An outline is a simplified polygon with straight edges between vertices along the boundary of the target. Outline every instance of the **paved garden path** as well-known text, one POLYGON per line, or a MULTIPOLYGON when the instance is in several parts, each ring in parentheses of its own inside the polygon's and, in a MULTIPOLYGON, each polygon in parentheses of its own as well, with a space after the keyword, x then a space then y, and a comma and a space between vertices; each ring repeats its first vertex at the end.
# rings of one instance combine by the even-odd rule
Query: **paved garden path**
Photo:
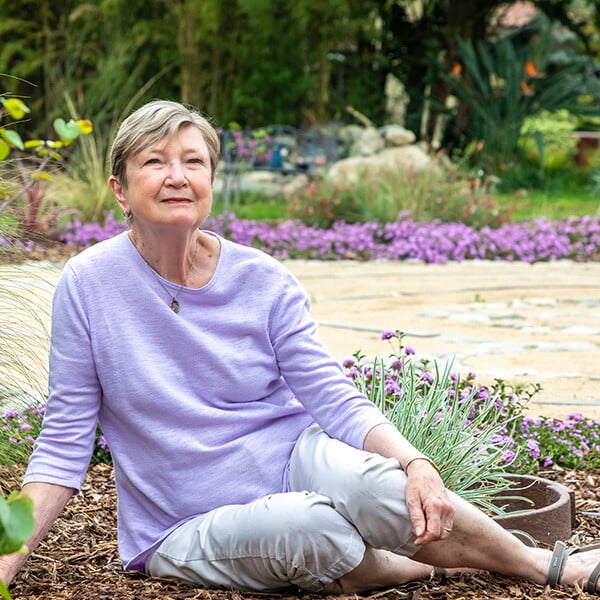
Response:
POLYGON ((464 374, 475 372, 478 381, 488 383, 499 377, 509 382, 540 383, 543 388, 530 402, 530 411, 540 415, 561 417, 570 412, 580 411, 593 418, 600 418, 600 262, 578 263, 567 261, 529 265, 524 263, 470 261, 429 266, 420 262, 334 263, 294 261, 287 264, 306 287, 312 299, 312 313, 319 324, 320 335, 337 358, 349 358, 356 349, 369 356, 387 357, 393 348, 379 338, 382 331, 398 329, 406 333, 405 344, 416 350, 416 356, 441 361, 454 360, 455 371, 464 374))
MULTIPOLYGON (((528 409, 534 414, 562 417, 567 413, 579 411, 590 417, 600 418, 600 262, 580 263, 565 261, 529 265, 521 263, 474 261, 430 266, 419 262, 355 262, 285 261, 286 266, 299 278, 311 297, 313 314, 319 325, 320 335, 337 359, 343 360, 359 350, 368 356, 387 357, 393 349, 380 339, 381 331, 398 329, 406 333, 405 344, 416 350, 416 356, 445 362, 453 359, 455 371, 464 374, 474 371, 480 383, 491 383, 498 377, 508 382, 539 383, 543 389, 535 396, 528 409)), ((2 331, 12 331, 15 341, 14 355, 22 357, 31 367, 24 384, 44 389, 46 345, 51 295, 62 266, 46 262, 29 262, 18 266, 0 265, 0 299, 4 305, 0 313, 2 331)), ((9 365, 0 363, 0 383, 14 377, 9 365)))

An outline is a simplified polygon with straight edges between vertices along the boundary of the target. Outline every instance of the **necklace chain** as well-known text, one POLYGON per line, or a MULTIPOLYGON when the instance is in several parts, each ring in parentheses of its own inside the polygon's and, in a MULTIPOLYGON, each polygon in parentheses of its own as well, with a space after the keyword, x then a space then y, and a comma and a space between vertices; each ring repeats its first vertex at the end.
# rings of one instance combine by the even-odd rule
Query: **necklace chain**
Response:
POLYGON ((185 287, 196 258, 198 250, 198 243, 196 239, 195 250, 190 262, 190 265, 185 276, 183 283, 174 295, 169 290, 163 283, 159 277, 157 272, 141 253, 132 235, 131 237, 133 244, 141 257, 151 270, 156 279, 159 284, 171 298, 171 301, 169 305, 172 311, 177 314, 180 312, 180 305, 177 299, 184 287, 185 287))

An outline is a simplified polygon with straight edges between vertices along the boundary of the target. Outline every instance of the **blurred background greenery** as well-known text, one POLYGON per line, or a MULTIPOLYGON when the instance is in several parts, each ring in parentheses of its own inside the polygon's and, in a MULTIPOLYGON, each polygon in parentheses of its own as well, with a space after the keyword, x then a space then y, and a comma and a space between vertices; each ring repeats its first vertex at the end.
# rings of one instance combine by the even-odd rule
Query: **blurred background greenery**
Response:
MULTIPOLYGON (((460 219, 476 226, 541 216, 552 218, 596 214, 599 205, 600 169, 595 135, 600 129, 600 8, 595 0, 501 2, 494 0, 298 0, 140 0, 0 1, 0 96, 23 98, 32 112, 18 124, 0 113, 0 135, 11 128, 28 137, 48 137, 56 117, 92 119, 95 131, 61 154, 49 182, 36 182, 36 215, 29 227, 45 233, 74 217, 87 222, 101 222, 115 205, 106 186, 106 154, 117 123, 133 108, 154 97, 188 102, 210 115, 218 128, 248 130, 279 122, 303 130, 335 123, 357 123, 357 115, 378 126, 396 122, 410 130, 433 157, 443 153, 450 163, 441 175, 417 180, 401 174, 369 187, 359 185, 341 191, 319 181, 292 199, 244 192, 234 206, 239 218, 263 219, 308 218, 312 201, 325 198, 334 220, 394 220, 401 211, 410 211, 414 219, 460 219), (593 134, 583 141, 579 131, 593 134)), ((16 150, 0 164, 0 203, 26 185, 36 157, 16 150)), ((10 231, 30 209, 32 189, 27 196, 0 213, 0 228, 10 231)), ((216 200, 215 212, 229 208, 216 200)))

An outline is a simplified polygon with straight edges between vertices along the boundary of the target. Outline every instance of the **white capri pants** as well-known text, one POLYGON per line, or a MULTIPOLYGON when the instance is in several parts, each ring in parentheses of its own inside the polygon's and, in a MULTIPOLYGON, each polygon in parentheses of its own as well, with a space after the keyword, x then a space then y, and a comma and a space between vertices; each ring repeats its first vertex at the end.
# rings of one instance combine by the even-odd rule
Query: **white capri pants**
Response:
POLYGON ((330 437, 314 424, 300 436, 293 451, 289 466, 289 492, 273 494, 245 505, 226 505, 194 518, 178 527, 160 545, 147 564, 146 571, 153 576, 177 578, 199 587, 223 587, 241 590, 267 591, 296 586, 309 591, 320 591, 327 585, 353 570, 362 560, 367 545, 410 557, 418 550, 405 502, 405 475, 397 460, 359 450, 330 437))

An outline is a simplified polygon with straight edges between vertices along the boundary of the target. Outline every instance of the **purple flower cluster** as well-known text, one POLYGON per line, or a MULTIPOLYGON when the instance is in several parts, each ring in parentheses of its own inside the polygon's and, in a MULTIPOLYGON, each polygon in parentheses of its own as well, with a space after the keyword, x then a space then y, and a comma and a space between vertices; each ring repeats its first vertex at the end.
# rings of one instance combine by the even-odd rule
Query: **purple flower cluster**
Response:
MULTIPOLYGON (((13 448, 5 453, 14 460, 26 460, 31 452, 33 443, 39 434, 46 409, 46 403, 28 405, 21 410, 11 409, 4 412, 0 417, 0 449, 6 441, 13 448)), ((101 462, 110 464, 110 449, 102 433, 98 428, 92 459, 93 463, 101 462)))
POLYGON ((128 229, 126 222, 116 220, 113 211, 109 211, 105 220, 105 224, 94 223, 84 224, 77 220, 68 226, 64 232, 60 233, 59 239, 64 242, 69 246, 82 247, 86 247, 93 244, 110 238, 128 229))
MULTIPOLYGON (((476 374, 471 372, 463 378, 454 373, 449 376, 448 403, 459 402, 462 407, 467 402, 471 422, 480 414, 489 414, 493 422, 486 421, 486 427, 500 426, 497 433, 490 437, 490 441, 499 447, 504 447, 502 461, 507 472, 533 473, 555 464, 571 468, 593 469, 600 466, 600 420, 587 419, 580 413, 568 414, 564 420, 545 418, 533 418, 525 415, 526 404, 540 388, 535 384, 530 392, 527 385, 515 390, 500 380, 491 386, 479 385, 476 381, 476 374), (494 403, 493 410, 486 410, 494 403)), ((407 391, 401 388, 402 374, 415 354, 413 348, 403 346, 403 332, 387 330, 382 332, 381 339, 392 344, 394 351, 390 357, 394 359, 386 369, 374 369, 360 352, 355 353, 354 357, 343 362, 346 376, 356 384, 362 379, 366 380, 371 388, 373 381, 383 379, 386 399, 390 405, 405 401, 407 391)), ((416 364, 415 376, 419 379, 412 391, 425 396, 435 380, 429 370, 430 361, 421 361, 420 365, 416 364)))
POLYGON ((530 457, 539 460, 543 466, 547 467, 556 463, 572 468, 581 466, 596 467, 600 464, 600 420, 588 419, 580 413, 567 414, 564 420, 549 418, 540 418, 524 417, 520 424, 520 434, 530 442, 535 443, 540 452, 536 455, 530 452, 530 457))
POLYGON ((0 235, 0 254, 3 250, 8 251, 14 251, 31 252, 34 248, 34 242, 30 240, 24 242, 20 240, 16 239, 8 238, 0 235))
MULTIPOLYGON (((206 227, 240 244, 258 248, 280 259, 296 258, 320 260, 356 259, 361 260, 417 260, 434 264, 475 259, 517 261, 530 263, 563 259, 588 259, 600 253, 600 219, 596 217, 585 217, 554 221, 539 219, 529 222, 507 224, 497 229, 485 227, 479 230, 460 223, 449 223, 438 221, 422 223, 406 219, 399 222, 382 224, 336 222, 329 230, 307 226, 297 220, 290 220, 277 224, 251 220, 239 220, 231 213, 207 220, 206 227)), ((126 225, 109 213, 104 226, 75 222, 60 238, 68 244, 83 247, 114 235, 126 229, 126 225)))
POLYGON ((230 130, 224 138, 223 141, 226 152, 230 154, 230 159, 243 162, 251 165, 257 163, 267 163, 271 160, 272 151, 270 150, 271 138, 266 132, 246 132, 239 130, 230 130))
POLYGON ((0 434, 3 438, 7 439, 10 444, 18 445, 29 444, 33 443, 38 434, 45 409, 45 404, 32 404, 19 411, 14 409, 8 410, 0 417, 0 434))

